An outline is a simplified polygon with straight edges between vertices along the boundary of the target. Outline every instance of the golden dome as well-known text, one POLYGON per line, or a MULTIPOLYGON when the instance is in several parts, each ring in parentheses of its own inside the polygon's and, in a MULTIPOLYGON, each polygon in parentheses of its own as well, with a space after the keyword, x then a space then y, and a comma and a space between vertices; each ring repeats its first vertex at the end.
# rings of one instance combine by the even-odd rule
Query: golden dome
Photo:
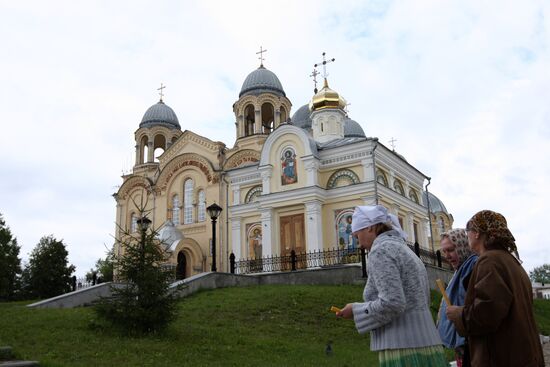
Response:
POLYGON ((329 88, 328 84, 327 79, 325 79, 323 88, 313 96, 309 106, 310 110, 312 111, 329 108, 332 109, 339 109, 344 110, 348 102, 340 95, 335 91, 329 88))

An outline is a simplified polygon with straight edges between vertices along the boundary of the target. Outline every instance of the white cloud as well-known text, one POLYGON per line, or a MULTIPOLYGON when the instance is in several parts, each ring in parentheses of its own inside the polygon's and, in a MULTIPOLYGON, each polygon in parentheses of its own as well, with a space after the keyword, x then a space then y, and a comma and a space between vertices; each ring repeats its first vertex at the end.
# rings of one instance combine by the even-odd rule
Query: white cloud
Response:
POLYGON ((329 66, 329 84, 349 100, 351 117, 362 125, 368 136, 377 136, 385 146, 392 137, 397 138, 397 151, 433 180, 430 189, 443 200, 460 226, 478 209, 489 208, 500 211, 508 218, 527 268, 550 262, 544 246, 545 210, 550 198, 546 189, 550 176, 548 165, 550 129, 549 55, 550 4, 536 0, 519 3, 515 1, 345 1, 338 3, 323 1, 257 3, 253 1, 151 2, 3 2, 0 6, 0 41, 3 46, 0 68, 1 154, 0 211, 27 254, 43 235, 52 234, 67 241, 71 258, 81 275, 102 256, 114 230, 115 202, 110 196, 121 182, 120 173, 134 163, 134 133, 146 109, 158 100, 157 89, 161 81, 167 86, 164 101, 174 109, 183 128, 233 146, 234 120, 231 107, 247 74, 259 65, 256 52, 261 44, 267 51, 265 65, 277 74, 296 110, 310 99, 314 85, 308 76, 324 50, 337 61, 329 66))

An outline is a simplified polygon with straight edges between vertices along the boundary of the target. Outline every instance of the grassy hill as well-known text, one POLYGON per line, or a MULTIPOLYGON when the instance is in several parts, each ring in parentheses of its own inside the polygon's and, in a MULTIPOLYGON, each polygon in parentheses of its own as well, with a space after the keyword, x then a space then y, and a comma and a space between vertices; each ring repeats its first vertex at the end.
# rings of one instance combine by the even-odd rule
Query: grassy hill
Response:
MULTIPOLYGON (((377 366, 377 354, 369 350, 369 337, 358 335, 351 321, 338 319, 328 311, 331 305, 341 306, 361 299, 363 286, 263 286, 244 288, 229 288, 202 292, 182 300, 179 305, 179 316, 169 329, 161 335, 138 338, 128 338, 100 325, 90 308, 64 309, 28 309, 21 303, 0 304, 0 345, 11 345, 18 358, 39 361, 43 366, 269 366, 377 366), (327 356, 325 351, 330 340, 333 354, 327 356)), ((549 301, 537 303, 538 320, 548 329, 550 324, 549 301)), ((439 300, 435 293, 432 310, 436 310, 439 300)))

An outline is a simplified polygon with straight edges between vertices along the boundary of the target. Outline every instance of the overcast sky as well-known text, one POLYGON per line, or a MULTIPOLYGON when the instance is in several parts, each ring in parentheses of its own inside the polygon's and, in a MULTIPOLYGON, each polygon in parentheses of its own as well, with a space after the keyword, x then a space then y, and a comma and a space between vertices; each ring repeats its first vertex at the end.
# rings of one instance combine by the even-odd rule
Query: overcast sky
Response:
POLYGON ((443 201, 455 220, 455 227, 462 227, 474 213, 484 208, 499 211, 506 217, 527 271, 550 261, 548 242, 550 190, 550 2, 541 0, 445 1, 214 1, 0 1, 0 211, 21 246, 24 260, 42 236, 51 234, 67 243, 70 262, 77 266, 77 275, 82 276, 113 243, 115 202, 111 196, 122 182, 120 175, 134 165, 134 134, 146 109, 157 102, 160 83, 166 84, 164 101, 175 111, 183 128, 233 147, 235 136, 233 107, 245 77, 259 65, 256 53, 262 45, 266 50, 264 66, 277 74, 293 107, 291 114, 310 99, 313 93, 312 70, 324 51, 336 61, 328 66, 330 86, 348 99, 350 117, 360 123, 367 136, 377 137, 388 147, 390 138, 396 139, 396 151, 432 179, 429 189, 443 201))

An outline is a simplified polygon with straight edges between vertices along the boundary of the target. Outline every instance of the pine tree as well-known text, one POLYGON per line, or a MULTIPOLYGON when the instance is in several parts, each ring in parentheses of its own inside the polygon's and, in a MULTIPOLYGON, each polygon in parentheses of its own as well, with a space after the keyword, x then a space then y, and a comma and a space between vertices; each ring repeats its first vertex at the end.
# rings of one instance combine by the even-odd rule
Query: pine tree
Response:
POLYGON ((22 272, 21 267, 21 260, 19 257, 20 247, 17 243, 17 239, 13 235, 0 214, 0 301, 11 300, 16 296, 19 286, 19 276, 22 272))
POLYGON ((141 225, 139 234, 135 235, 125 231, 123 238, 118 240, 123 253, 114 260, 118 283, 111 286, 112 297, 101 299, 94 307, 98 316, 106 320, 111 324, 129 334, 140 334, 160 331, 166 328, 176 315, 176 299, 168 289, 172 276, 160 266, 166 261, 166 255, 156 237, 157 232, 153 230, 148 231, 141 225))

